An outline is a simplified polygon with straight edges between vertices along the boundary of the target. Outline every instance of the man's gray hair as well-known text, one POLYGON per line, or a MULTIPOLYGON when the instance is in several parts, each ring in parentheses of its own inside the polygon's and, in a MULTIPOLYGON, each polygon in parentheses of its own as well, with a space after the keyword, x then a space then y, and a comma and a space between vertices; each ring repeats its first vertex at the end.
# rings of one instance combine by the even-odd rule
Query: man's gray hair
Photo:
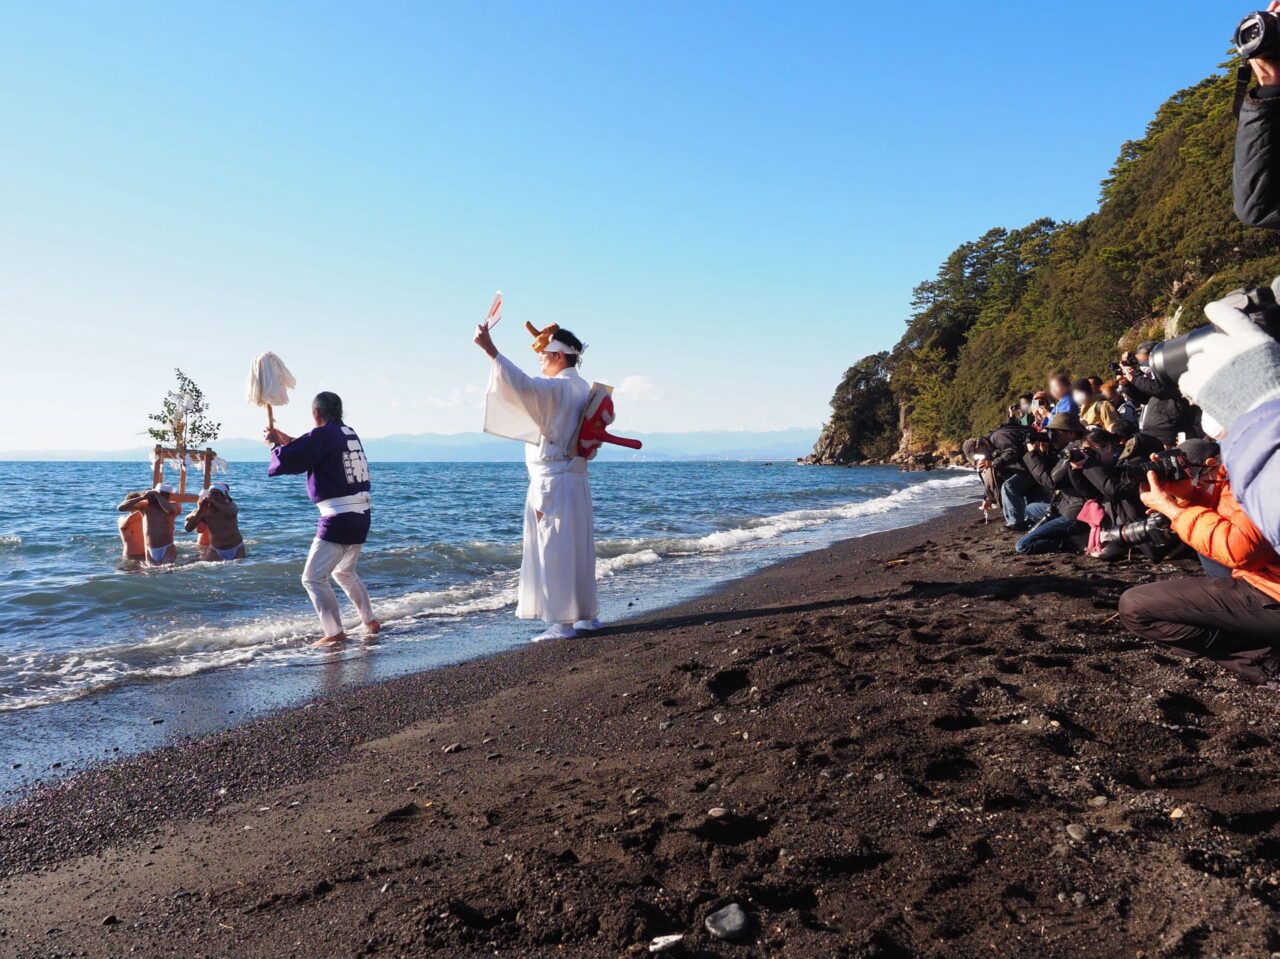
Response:
POLYGON ((343 406, 341 398, 335 393, 326 391, 317 394, 313 399, 312 408, 321 419, 328 423, 341 421, 343 417, 343 406))

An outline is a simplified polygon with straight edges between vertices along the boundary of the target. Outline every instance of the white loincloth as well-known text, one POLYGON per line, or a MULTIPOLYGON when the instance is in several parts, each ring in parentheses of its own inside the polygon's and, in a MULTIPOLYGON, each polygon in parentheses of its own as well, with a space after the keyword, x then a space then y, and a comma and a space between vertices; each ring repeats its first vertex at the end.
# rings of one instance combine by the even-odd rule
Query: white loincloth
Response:
POLYGON ((494 361, 487 393, 485 431, 491 434, 527 442, 526 463, 530 478, 525 510, 523 548, 517 617, 566 624, 597 617, 599 609, 595 577, 594 524, 586 459, 568 456, 564 450, 580 426, 590 387, 573 367, 552 378, 529 376, 501 355, 494 361))

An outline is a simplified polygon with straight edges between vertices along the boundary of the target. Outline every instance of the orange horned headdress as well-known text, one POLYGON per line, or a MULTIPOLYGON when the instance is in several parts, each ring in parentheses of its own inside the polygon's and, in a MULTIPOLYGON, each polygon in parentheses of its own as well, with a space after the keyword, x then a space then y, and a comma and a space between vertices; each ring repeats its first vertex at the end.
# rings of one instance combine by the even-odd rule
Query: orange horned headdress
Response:
POLYGON ((555 334, 560 330, 558 324, 552 324, 540 331, 530 323, 526 321, 525 325, 527 330, 535 338, 531 348, 536 352, 540 353, 544 352, 555 334))

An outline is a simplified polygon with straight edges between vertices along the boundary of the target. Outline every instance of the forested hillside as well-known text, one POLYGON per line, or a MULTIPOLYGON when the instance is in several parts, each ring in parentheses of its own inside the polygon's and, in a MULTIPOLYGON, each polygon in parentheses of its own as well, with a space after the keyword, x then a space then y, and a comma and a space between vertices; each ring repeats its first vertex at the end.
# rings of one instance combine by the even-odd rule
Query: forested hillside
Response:
POLYGON ((1098 211, 1076 224, 1043 219, 1018 229, 995 228, 951 253, 934 277, 916 287, 905 333, 891 351, 863 358, 849 368, 831 400, 832 414, 810 460, 824 463, 847 463, 957 445, 966 437, 994 429, 1018 394, 1043 388, 1049 371, 1060 366, 1075 375, 1104 374, 1120 348, 1182 332, 1203 323, 1202 306, 1233 288, 1280 275, 1280 235, 1240 226, 1231 209, 1231 174, 1235 124, 1231 111, 1235 72, 1230 70, 1177 93, 1161 106, 1142 139, 1126 143, 1102 188, 1098 211))

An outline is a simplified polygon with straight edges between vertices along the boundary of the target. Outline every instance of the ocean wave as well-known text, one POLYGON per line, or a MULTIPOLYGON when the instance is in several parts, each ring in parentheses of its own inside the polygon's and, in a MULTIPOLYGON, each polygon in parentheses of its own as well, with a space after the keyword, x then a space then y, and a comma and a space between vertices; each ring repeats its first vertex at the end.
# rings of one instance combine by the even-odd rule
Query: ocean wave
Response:
POLYGON ((848 521, 893 512, 915 504, 931 495, 946 491, 956 491, 975 485, 972 473, 923 482, 887 495, 833 507, 795 510, 747 521, 743 525, 695 538, 675 540, 674 552, 703 553, 735 549, 746 545, 774 539, 784 534, 817 527, 836 521, 848 521))
MULTIPOLYGON (((317 635, 314 617, 299 601, 297 613, 266 615, 225 624, 171 625, 137 641, 66 650, 24 649, 0 653, 0 712, 25 709, 78 698, 127 683, 172 678, 250 664, 281 665, 323 661, 330 653, 305 645, 317 635)), ((726 553, 761 546, 786 534, 905 510, 940 495, 949 503, 949 495, 978 484, 972 472, 922 482, 886 495, 831 507, 794 510, 759 518, 704 535, 610 540, 598 543, 597 578, 602 579, 660 564, 668 558, 726 553)), ((434 619, 457 619, 510 607, 516 602, 518 573, 509 566, 519 557, 513 544, 477 543, 396 548, 367 554, 361 569, 398 569, 415 562, 421 574, 439 569, 438 560, 447 555, 455 568, 471 567, 471 580, 445 588, 377 596, 376 604, 380 620, 390 626, 434 619)), ((124 613, 140 604, 173 597, 172 582, 156 575, 137 577, 116 571, 78 584, 72 591, 75 606, 105 602, 124 613)), ((247 589, 256 580, 296 573, 300 563, 263 560, 217 571, 234 574, 235 582, 222 582, 222 588, 247 589)), ((39 607, 49 604, 57 590, 26 595, 27 615, 34 619, 39 607)), ((354 618, 347 626, 354 631, 360 624, 354 618)), ((414 639, 414 630, 408 629, 406 642, 414 639)))

